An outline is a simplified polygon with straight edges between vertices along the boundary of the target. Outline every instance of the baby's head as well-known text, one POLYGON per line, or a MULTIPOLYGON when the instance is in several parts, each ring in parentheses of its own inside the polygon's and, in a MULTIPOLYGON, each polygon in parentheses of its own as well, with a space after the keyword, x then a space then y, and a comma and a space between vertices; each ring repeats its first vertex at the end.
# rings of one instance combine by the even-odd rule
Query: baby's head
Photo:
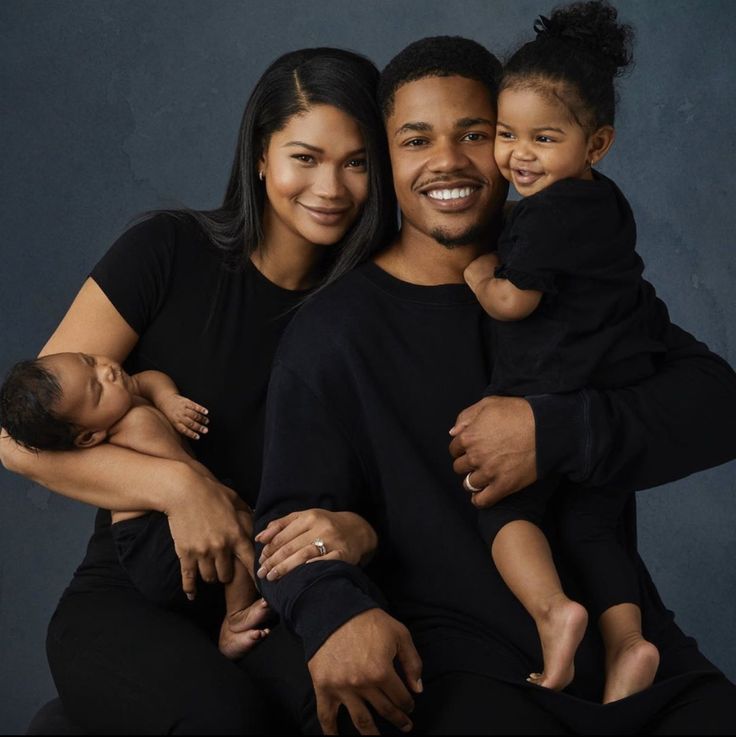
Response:
POLYGON ((78 447, 91 447, 105 440, 110 428, 128 412, 133 402, 133 382, 117 362, 105 357, 81 353, 58 353, 33 360, 20 362, 13 367, 0 390, 0 422, 9 435, 22 445, 39 450, 66 450, 78 447))
POLYGON ((617 11, 603 0, 573 3, 554 11, 551 18, 540 17, 535 23, 536 39, 522 46, 506 64, 500 86, 495 154, 499 169, 523 197, 531 195, 562 179, 571 178, 592 179, 591 167, 605 156, 613 142, 616 97, 613 80, 631 63, 632 27, 617 22, 617 11))

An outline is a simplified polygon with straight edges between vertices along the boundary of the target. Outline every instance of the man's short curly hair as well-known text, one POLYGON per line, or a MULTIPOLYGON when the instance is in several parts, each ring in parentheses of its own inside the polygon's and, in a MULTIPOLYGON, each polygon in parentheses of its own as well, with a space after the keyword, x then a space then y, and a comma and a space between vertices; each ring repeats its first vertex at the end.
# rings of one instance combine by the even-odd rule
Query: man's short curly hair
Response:
POLYGON ((428 77, 459 76, 478 81, 487 87, 495 101, 502 70, 502 65, 494 55, 478 42, 458 36, 438 36, 421 39, 409 45, 395 56, 384 69, 379 82, 378 97, 384 120, 392 113, 395 93, 404 84, 428 77))

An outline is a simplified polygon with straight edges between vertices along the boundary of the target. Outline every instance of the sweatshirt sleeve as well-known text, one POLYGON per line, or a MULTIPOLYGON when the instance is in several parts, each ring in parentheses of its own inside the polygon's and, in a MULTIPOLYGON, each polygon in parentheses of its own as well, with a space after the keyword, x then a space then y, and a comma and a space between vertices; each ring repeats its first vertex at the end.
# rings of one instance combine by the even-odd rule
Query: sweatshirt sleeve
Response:
POLYGON ((538 470, 540 478, 557 471, 573 481, 595 486, 612 485, 639 490, 667 483, 736 458, 736 375, 728 364, 691 335, 670 322, 666 306, 656 299, 655 322, 666 348, 656 373, 636 385, 614 390, 586 389, 568 394, 528 397, 536 419, 538 470))
MULTIPOLYGON (((364 494, 365 482, 360 460, 346 433, 324 402, 293 370, 277 360, 271 376, 266 417, 263 477, 256 510, 256 533, 265 528, 270 521, 295 511, 316 507, 337 511, 354 511, 367 516, 364 494)), ((382 595, 360 567, 338 561, 327 560, 302 565, 276 582, 260 581, 263 595, 289 629, 301 637, 308 661, 331 634, 348 620, 366 610, 382 606, 382 595)), ((257 546, 257 557, 262 546, 257 546)))

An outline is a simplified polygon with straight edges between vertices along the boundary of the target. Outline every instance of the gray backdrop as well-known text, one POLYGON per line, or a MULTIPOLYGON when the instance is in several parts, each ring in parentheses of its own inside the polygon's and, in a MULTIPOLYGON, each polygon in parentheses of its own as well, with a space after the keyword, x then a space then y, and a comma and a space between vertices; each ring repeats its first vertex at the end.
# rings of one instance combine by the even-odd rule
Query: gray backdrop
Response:
MULTIPOLYGON (((426 35, 457 34, 472 37, 502 54, 527 37, 536 14, 550 10, 547 0, 298 1, 155 2, 105 1, 51 2, 4 0, 0 5, 0 54, 2 263, 0 372, 18 359, 35 354, 51 332, 93 264, 135 212, 180 201, 201 208, 215 205, 223 193, 242 107, 258 75, 279 53, 302 46, 335 45, 361 51, 381 65, 410 41, 426 35)), ((728 1, 620 0, 621 15, 638 28, 637 67, 621 85, 618 140, 603 169, 617 180, 631 200, 639 225, 639 245, 649 276, 671 309, 673 319, 729 359, 736 362, 736 306, 732 294, 736 265, 732 251, 736 214, 733 200, 736 43, 736 3, 728 1)), ((0 729, 9 734, 23 730, 33 712, 55 693, 44 656, 45 627, 57 599, 82 554, 92 522, 93 510, 58 496, 0 469, 0 729)), ((704 652, 736 679, 736 612, 734 463, 639 496, 641 550, 667 604, 678 613, 679 624, 698 639, 704 652)))

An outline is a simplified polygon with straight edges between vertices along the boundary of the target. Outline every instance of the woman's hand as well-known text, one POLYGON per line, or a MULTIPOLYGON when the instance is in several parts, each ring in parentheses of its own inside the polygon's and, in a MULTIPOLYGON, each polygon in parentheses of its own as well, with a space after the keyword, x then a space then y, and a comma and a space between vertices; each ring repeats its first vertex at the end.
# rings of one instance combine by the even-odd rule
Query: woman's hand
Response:
POLYGON ((198 571, 204 581, 228 583, 233 577, 233 555, 239 559, 248 571, 253 571, 254 553, 252 542, 252 512, 233 490, 188 468, 190 472, 188 482, 184 484, 178 497, 167 506, 166 512, 177 555, 180 559, 183 591, 192 599, 196 591, 196 580, 198 571))
POLYGON ((371 526, 360 516, 351 512, 334 512, 321 509, 310 509, 303 511, 295 512, 273 521, 256 536, 256 541, 265 544, 259 560, 260 565, 257 575, 270 581, 276 580, 302 564, 322 560, 338 560, 357 565, 366 564, 377 547, 377 535, 371 526), (326 552, 321 554, 319 547, 314 543, 320 539, 326 552))
POLYGON ((461 412, 449 434, 453 437, 449 450, 454 459, 453 468, 456 473, 465 476, 476 492, 472 492, 471 503, 480 508, 493 505, 504 497, 525 487, 537 480, 535 421, 531 406, 524 398, 492 396, 484 398, 461 412))

